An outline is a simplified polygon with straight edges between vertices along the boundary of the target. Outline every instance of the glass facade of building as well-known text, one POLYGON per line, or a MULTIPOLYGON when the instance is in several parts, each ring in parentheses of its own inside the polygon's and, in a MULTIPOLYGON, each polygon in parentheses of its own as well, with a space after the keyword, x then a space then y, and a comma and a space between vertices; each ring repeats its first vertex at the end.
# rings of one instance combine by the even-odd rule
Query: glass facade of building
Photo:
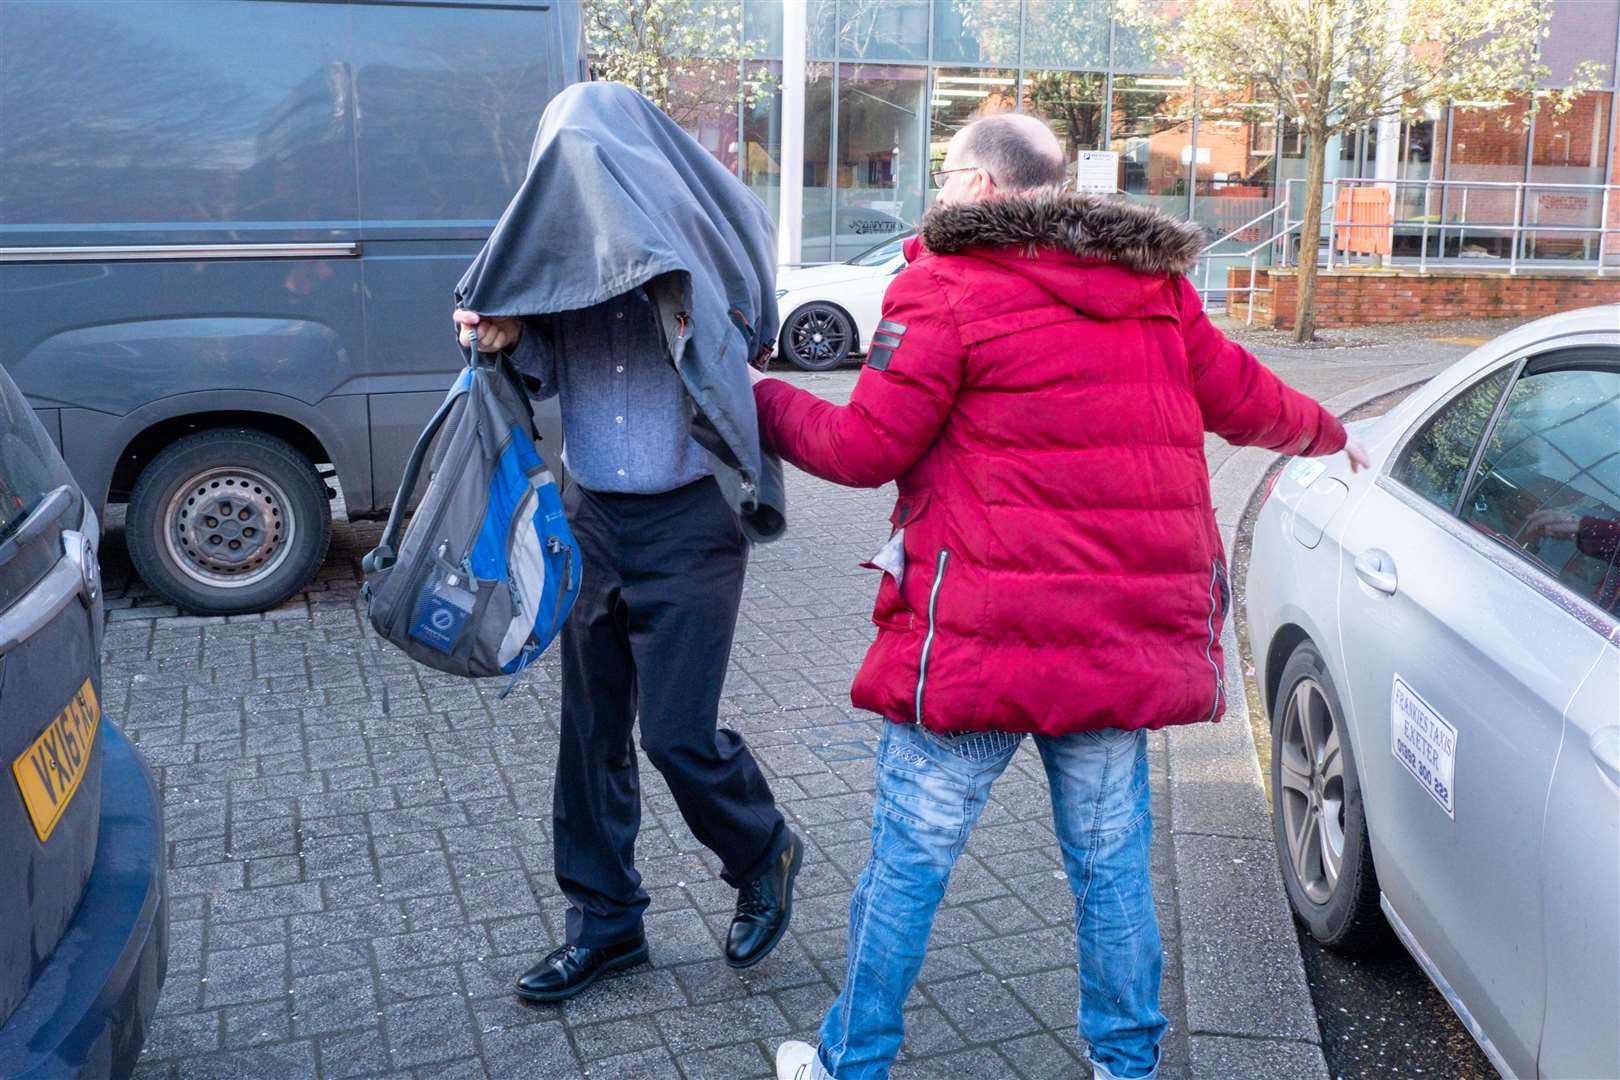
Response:
MULTIPOLYGON (((1158 60, 1137 32, 1112 17, 1111 0, 808 0, 802 261, 846 260, 882 238, 909 230, 931 201, 927 171, 941 160, 952 133, 979 114, 1022 109, 1050 122, 1071 158, 1081 150, 1110 149, 1119 153, 1119 186, 1129 197, 1205 224, 1215 237, 1234 231, 1278 203, 1289 180, 1304 175, 1304 139, 1260 93, 1204 92, 1158 60)), ((1558 117, 1545 110, 1526 126, 1523 103, 1452 103, 1402 127, 1397 178, 1603 184, 1617 180, 1615 63, 1620 44, 1620 4, 1548 0, 1553 16, 1543 54, 1556 86, 1586 60, 1604 65, 1604 86, 1558 117)), ((776 210, 780 182, 781 96, 778 89, 749 102, 741 91, 731 109, 706 102, 681 122, 776 210)), ((1511 241, 1488 226, 1511 221, 1513 197, 1472 188, 1466 199, 1453 188, 1442 195, 1403 189, 1401 213, 1447 226, 1446 254, 1500 255, 1511 241)), ((780 0, 742 0, 740 33, 759 50, 747 68, 780 72, 784 14, 780 0)), ((1521 209, 1527 222, 1597 226, 1602 198, 1531 189, 1521 209)), ((1375 130, 1335 138, 1327 149, 1328 176, 1373 176, 1378 165, 1375 130)), ((1521 258, 1556 258, 1596 244, 1596 235, 1549 231, 1524 237, 1521 258)), ((1611 223, 1620 228, 1620 200, 1612 200, 1611 223)), ((714 4, 690 0, 697 18, 714 4)), ((1607 245, 1620 261, 1620 234, 1607 245)))

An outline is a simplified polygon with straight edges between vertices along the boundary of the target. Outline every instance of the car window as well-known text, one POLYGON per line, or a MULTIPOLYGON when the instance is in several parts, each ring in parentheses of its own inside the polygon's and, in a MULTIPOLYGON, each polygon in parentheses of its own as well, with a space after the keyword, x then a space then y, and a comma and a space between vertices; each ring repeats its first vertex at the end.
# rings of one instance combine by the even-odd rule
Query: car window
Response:
POLYGON ((1405 446, 1391 471, 1393 478, 1449 513, 1455 508, 1460 498, 1475 451, 1511 374, 1511 366, 1500 369, 1460 393, 1431 416, 1405 446))
POLYGON ((44 428, 8 377, 0 372, 0 544, 4 543, 22 524, 45 496, 59 486, 73 482, 44 428))
POLYGON ((1606 610, 1620 612, 1620 569, 1615 562, 1620 545, 1620 363, 1600 368, 1561 367, 1540 371, 1534 361, 1513 388, 1487 444, 1461 510, 1464 522, 1499 540, 1606 610))
POLYGON ((902 253, 904 243, 910 234, 906 234, 885 241, 850 259, 848 264, 858 266, 879 266, 902 253))

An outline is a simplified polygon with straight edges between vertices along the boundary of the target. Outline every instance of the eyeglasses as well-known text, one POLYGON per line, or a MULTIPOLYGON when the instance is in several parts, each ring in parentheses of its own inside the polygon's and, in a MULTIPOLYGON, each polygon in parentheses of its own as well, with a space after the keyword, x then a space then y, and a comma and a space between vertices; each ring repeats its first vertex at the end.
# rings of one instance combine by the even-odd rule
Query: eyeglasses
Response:
POLYGON ((974 166, 951 169, 944 169, 931 171, 930 175, 934 188, 942 188, 944 184, 943 178, 954 173, 978 171, 980 167, 974 166))

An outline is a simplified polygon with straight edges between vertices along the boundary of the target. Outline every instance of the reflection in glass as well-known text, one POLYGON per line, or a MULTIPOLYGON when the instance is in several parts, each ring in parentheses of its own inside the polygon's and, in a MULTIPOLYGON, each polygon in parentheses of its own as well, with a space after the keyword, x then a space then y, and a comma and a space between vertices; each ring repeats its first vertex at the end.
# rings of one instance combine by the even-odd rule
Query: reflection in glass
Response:
MULTIPOLYGON (((1246 91, 1233 93, 1199 92, 1198 99, 1199 122, 1193 168, 1195 183, 1194 218, 1208 227, 1216 237, 1235 232, 1271 208, 1275 179, 1276 108, 1273 102, 1264 98, 1253 86, 1246 91)), ((1235 243, 1257 243, 1273 234, 1269 222, 1234 236, 1235 243)))
MULTIPOLYGON (((1027 67, 1104 69, 1108 66, 1109 50, 1110 0, 1026 0, 1024 18, 1025 27, 1023 61, 1027 67)), ((1001 5, 1003 11, 1016 5, 1001 5)))
MULTIPOLYGON (((1605 91, 1583 94, 1566 113, 1544 108, 1536 117, 1533 136, 1531 178, 1533 183, 1602 185, 1608 153, 1611 95, 1605 91)), ((1568 227, 1597 227, 1602 215, 1602 191, 1596 190, 1531 189, 1527 193, 1522 219, 1528 224, 1568 227)), ((1578 232, 1544 229, 1526 235, 1525 256, 1532 258, 1567 258, 1590 259, 1596 255, 1598 232, 1578 232)))
POLYGON ((553 53, 545 37, 553 23, 540 11, 355 5, 352 11, 362 205, 369 221, 498 218, 526 173, 529 152, 544 105, 561 87, 564 75, 545 60, 553 53), (447 52, 447 41, 459 43, 447 52))
MULTIPOLYGON (((738 154, 739 75, 737 65, 710 65, 708 70, 693 71, 677 78, 671 87, 666 112, 689 134, 729 169, 736 170, 738 154)), ((766 65, 749 65, 762 68, 766 65)))
POLYGON ((743 142, 739 163, 739 176, 763 201, 774 217, 779 217, 781 142, 781 116, 780 63, 761 64, 772 79, 772 92, 758 95, 743 111, 743 142))
POLYGON ((1434 414, 1407 444, 1392 470, 1393 478, 1449 514, 1458 504, 1474 453, 1511 374, 1511 367, 1503 367, 1455 397, 1434 414))
MULTIPOLYGON (((904 231, 920 216, 925 171, 921 145, 926 69, 915 67, 861 65, 843 67, 839 89, 836 236, 833 257, 840 260, 861 252, 876 239, 904 231)), ((807 232, 810 221, 807 193, 807 232)))
MULTIPOLYGON (((1115 19, 1112 66, 1115 72, 1164 73, 1182 70, 1172 58, 1158 58, 1151 33, 1134 25, 1132 20, 1115 19)), ((1156 20, 1174 20, 1182 6, 1181 0, 1139 0, 1143 7, 1149 10, 1156 20)))
POLYGON ((1485 450, 1462 513, 1473 527, 1515 548, 1577 592, 1610 610, 1620 609, 1620 576, 1616 565, 1620 550, 1620 375, 1613 371, 1571 368, 1526 376, 1515 385, 1485 450))
MULTIPOLYGON (((935 71, 930 103, 929 168, 940 168, 946 154, 950 140, 959 129, 978 117, 995 113, 1013 111, 1016 104, 1016 69, 974 68, 940 68, 935 71)), ((927 199, 931 206, 934 190, 930 186, 927 199)))
POLYGON ((783 46, 784 15, 782 0, 743 0, 743 32, 745 41, 754 42, 754 54, 762 58, 777 59, 781 57, 783 46))
POLYGON ((880 242, 872 247, 848 260, 849 265, 868 267, 880 266, 903 254, 905 240, 914 234, 909 232, 880 242))
MULTIPOLYGON (((1457 105, 1450 114, 1452 138, 1449 168, 1444 168, 1445 179, 1515 183, 1523 181, 1527 138, 1524 104, 1482 102, 1457 105)), ((1512 188, 1453 188, 1446 195, 1446 254, 1467 259, 1510 258, 1513 240, 1509 228, 1514 221, 1516 193, 1512 188)))
POLYGON ((1185 78, 1160 76, 1116 76, 1113 83, 1110 148, 1120 154, 1121 189, 1143 202, 1177 216, 1185 216, 1188 179, 1192 157, 1190 122, 1191 86, 1185 78))
POLYGON ((934 7, 933 59, 937 62, 950 62, 1016 65, 1019 57, 1019 32, 1021 13, 1019 4, 1005 0, 939 0, 934 7))
POLYGON ((927 60, 930 8, 929 0, 839 0, 837 10, 839 55, 846 59, 887 60, 927 60))
POLYGON ((353 143, 355 104, 346 66, 347 12, 341 7, 311 6, 294 21, 276 5, 111 4, 91 3, 9 3, 6 30, 16 39, 0 63, 0 97, 7 109, 0 121, 0 203, 6 221, 45 224, 99 222, 204 224, 249 219, 292 226, 311 222, 352 226, 358 216, 353 143))
POLYGON ((1093 72, 1054 71, 1026 70, 1023 92, 1024 111, 1041 118, 1049 124, 1063 144, 1066 160, 1073 164, 1081 150, 1103 149, 1103 109, 1105 93, 1105 75, 1093 72))
POLYGON ((802 261, 807 262, 827 262, 833 259, 832 183, 833 178, 831 138, 832 134, 833 64, 807 64, 806 91, 802 233, 802 261))

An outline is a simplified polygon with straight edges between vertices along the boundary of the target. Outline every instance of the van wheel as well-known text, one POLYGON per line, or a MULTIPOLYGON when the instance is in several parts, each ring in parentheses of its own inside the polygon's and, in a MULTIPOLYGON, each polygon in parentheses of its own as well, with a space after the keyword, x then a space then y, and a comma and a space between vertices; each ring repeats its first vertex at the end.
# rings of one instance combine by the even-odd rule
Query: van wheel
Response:
POLYGON ((161 451, 141 473, 130 496, 125 538, 135 570, 152 590, 186 611, 202 614, 234 614, 263 611, 280 603, 303 588, 321 566, 331 538, 329 492, 311 462, 285 441, 253 430, 219 429, 188 435, 161 451))
POLYGON ((1339 699, 1322 658, 1313 643, 1304 642, 1295 649, 1284 668, 1272 720, 1271 786, 1274 834, 1287 895, 1295 915, 1317 940, 1337 951, 1353 954, 1381 954, 1393 939, 1380 909, 1379 892, 1354 758, 1339 699))

